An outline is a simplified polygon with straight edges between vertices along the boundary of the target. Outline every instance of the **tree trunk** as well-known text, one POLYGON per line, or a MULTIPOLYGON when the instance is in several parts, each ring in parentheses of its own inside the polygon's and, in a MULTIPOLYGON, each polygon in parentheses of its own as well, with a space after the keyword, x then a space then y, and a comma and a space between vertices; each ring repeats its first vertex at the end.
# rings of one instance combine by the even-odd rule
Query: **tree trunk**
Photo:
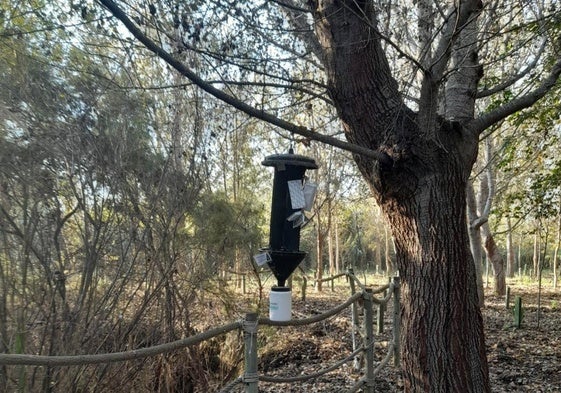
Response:
POLYGON ((321 292, 322 290, 322 281, 324 271, 323 260, 323 252, 324 242, 323 235, 320 223, 319 214, 315 217, 317 217, 317 224, 316 247, 316 251, 317 255, 316 262, 316 291, 321 292))
POLYGON ((496 243, 493 236, 490 231, 489 225, 486 222, 482 227, 482 233, 484 240, 484 245, 488 260, 490 261, 493 268, 494 276, 494 293, 498 296, 504 296, 506 293, 505 264, 504 260, 496 243))
POLYGON ((330 275, 332 276, 336 274, 336 268, 333 239, 333 234, 334 230, 333 226, 332 205, 332 200, 329 196, 327 206, 327 218, 328 216, 327 225, 327 231, 328 249, 329 271, 330 275))
POLYGON ((557 232, 554 253, 552 264, 553 264, 553 288, 556 289, 557 287, 558 273, 557 268, 558 264, 559 252, 561 245, 561 202, 560 200, 559 213, 558 211, 557 232))
MULTIPOLYGON (((465 203, 467 182, 477 154, 478 135, 462 123, 461 117, 449 122, 436 114, 439 81, 433 79, 443 72, 441 61, 447 62, 449 45, 440 45, 432 72, 424 73, 418 112, 413 112, 404 104, 384 53, 375 26, 375 11, 371 2, 336 0, 313 1, 316 34, 323 48, 330 95, 338 111, 347 138, 350 142, 381 152, 376 161, 357 155, 355 160, 390 225, 395 246, 397 267, 402 281, 401 330, 403 374, 406 392, 490 392, 482 318, 478 304, 474 263, 469 249, 465 203)), ((453 22, 462 26, 476 12, 480 2, 462 2, 461 14, 453 22)), ((474 93, 465 89, 457 92, 473 100, 474 93)), ((450 107, 460 107, 457 98, 450 107)))
POLYGON ((509 217, 507 220, 506 249, 507 254, 506 271, 506 277, 510 278, 514 277, 515 269, 515 253, 512 235, 512 229, 510 219, 509 217))
POLYGON ((539 231, 539 227, 534 235, 533 260, 533 265, 532 276, 533 278, 537 278, 538 272, 538 268, 540 257, 540 252, 539 231))
POLYGON ((480 230, 479 226, 472 225, 477 218, 477 205, 473 185, 470 181, 467 188, 467 214, 469 225, 468 231, 470 243, 470 249, 474 260, 474 264, 476 275, 476 283, 479 307, 484 307, 484 290, 483 283, 482 260, 482 244, 480 230))
POLYGON ((390 254, 390 236, 388 232, 388 228, 386 226, 385 229, 385 254, 384 252, 385 260, 386 275, 391 276, 395 273, 395 269, 392 262, 390 254))
POLYGON ((402 360, 405 373, 405 386, 407 392, 488 392, 487 372, 482 320, 478 305, 478 298, 475 283, 475 268, 467 244, 468 240, 464 201, 465 178, 452 171, 431 177, 416 196, 404 201, 389 201, 383 204, 384 211, 389 215, 395 239, 398 265, 403 284, 402 325, 402 360), (447 195, 453 188, 456 198, 448 201, 441 196, 447 195), (430 218, 424 214, 427 210, 432 212, 430 218))
POLYGON ((336 219, 335 224, 335 258, 336 272, 338 275, 341 271, 340 249, 340 244, 338 222, 336 219))

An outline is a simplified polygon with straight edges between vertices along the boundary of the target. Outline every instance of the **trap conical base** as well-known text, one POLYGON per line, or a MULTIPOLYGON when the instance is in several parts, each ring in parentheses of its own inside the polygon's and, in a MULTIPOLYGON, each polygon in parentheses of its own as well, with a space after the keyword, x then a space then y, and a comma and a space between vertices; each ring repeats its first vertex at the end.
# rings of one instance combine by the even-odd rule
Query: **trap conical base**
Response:
POLYGON ((271 259, 268 263, 269 266, 274 275, 277 279, 279 287, 284 287, 286 281, 292 273, 308 253, 301 251, 290 251, 268 250, 271 259))

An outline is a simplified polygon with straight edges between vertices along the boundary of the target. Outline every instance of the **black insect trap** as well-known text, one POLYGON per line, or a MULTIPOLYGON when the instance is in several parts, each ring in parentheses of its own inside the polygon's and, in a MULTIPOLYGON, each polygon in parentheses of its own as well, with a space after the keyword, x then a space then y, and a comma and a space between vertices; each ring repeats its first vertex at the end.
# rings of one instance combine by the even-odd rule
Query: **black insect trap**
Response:
POLYGON ((305 170, 310 169, 318 169, 314 159, 296 154, 290 149, 288 154, 278 154, 267 156, 261 164, 274 167, 274 175, 270 227, 269 248, 263 249, 261 254, 255 256, 255 261, 259 266, 267 263, 277 280, 277 286, 271 287, 270 300, 270 320, 286 321, 291 319, 292 300, 291 288, 285 286, 287 279, 308 253, 299 250, 300 240, 300 230, 307 220, 304 212, 311 210, 317 187, 316 185, 305 181, 305 170))

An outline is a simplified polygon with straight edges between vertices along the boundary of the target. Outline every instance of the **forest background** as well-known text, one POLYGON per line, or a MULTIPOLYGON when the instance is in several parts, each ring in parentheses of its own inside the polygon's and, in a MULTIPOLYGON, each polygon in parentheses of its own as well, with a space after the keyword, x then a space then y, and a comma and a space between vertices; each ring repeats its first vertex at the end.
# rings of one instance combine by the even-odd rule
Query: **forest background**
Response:
MULTIPOLYGON (((209 305, 219 321, 238 317, 241 309, 234 294, 238 282, 229 281, 233 273, 245 273, 256 279, 257 289, 249 303, 262 308, 272 277, 260 273, 252 258, 267 241, 272 172, 260 164, 266 155, 286 152, 290 148, 315 159, 321 168, 308 174, 319 190, 309 224, 303 231, 301 249, 310 252, 302 266, 307 275, 317 278, 346 269, 392 275, 394 251, 390 232, 347 151, 274 128, 212 98, 143 49, 104 9, 88 2, 0 2, 0 352, 56 355, 120 351, 173 340, 207 329, 209 305)), ((482 141, 480 156, 472 175, 473 192, 467 203, 474 241, 481 238, 482 246, 473 248, 481 281, 486 268, 495 273, 495 292, 504 294, 504 278, 517 274, 543 280, 543 285, 557 286, 561 224, 561 160, 558 153, 561 135, 558 86, 552 93, 532 107, 497 125, 501 132, 489 132, 482 141)), ((239 99, 337 138, 341 133, 340 124, 326 97, 311 80, 316 66, 311 62, 296 63, 279 55, 297 51, 284 41, 287 27, 280 18, 270 36, 282 37, 275 50, 270 47, 270 38, 251 32, 262 57, 250 60, 279 76, 275 84, 235 63, 248 46, 234 36, 216 38, 239 28, 247 34, 265 3, 222 8, 188 2, 168 40, 181 32, 184 46, 167 47, 199 74, 239 99), (209 26, 204 17, 210 13, 239 16, 231 30, 209 26), (229 56, 230 65, 217 67, 208 48, 229 56), (244 83, 224 83, 238 78, 244 83)), ((75 392, 88 384, 112 384, 112 376, 121 375, 121 383, 134 384, 145 370, 142 364, 125 369, 113 366, 75 368, 63 374, 50 368, 25 369, 0 367, 0 390, 17 380, 21 389, 62 391, 72 386, 75 392)), ((522 14, 519 7, 503 15, 518 34, 518 41, 502 42, 501 51, 523 51, 536 27, 544 20, 551 34, 559 29, 559 13, 553 3, 536 3, 532 10, 522 14)), ((212 378, 201 370, 217 359, 228 357, 217 347, 187 351, 189 372, 194 379, 212 378)), ((525 92, 515 83, 484 104, 491 109, 525 92)), ((165 6, 138 2, 148 16, 159 14, 165 6)), ((151 369, 165 370, 174 359, 161 358, 150 364, 151 369)), ((495 69, 486 82, 502 79, 501 69, 495 69)), ((151 383, 166 383, 163 370, 151 383)), ((224 364, 224 375, 232 371, 224 364)))

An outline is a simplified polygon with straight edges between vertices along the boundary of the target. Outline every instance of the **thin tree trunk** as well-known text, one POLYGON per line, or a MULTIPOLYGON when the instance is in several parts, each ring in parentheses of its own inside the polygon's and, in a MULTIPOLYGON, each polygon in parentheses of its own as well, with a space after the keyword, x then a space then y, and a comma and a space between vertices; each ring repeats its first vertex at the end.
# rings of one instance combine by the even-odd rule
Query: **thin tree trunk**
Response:
POLYGON ((390 254, 390 235, 387 226, 385 228, 385 255, 384 253, 385 258, 386 274, 387 276, 391 276, 394 273, 395 269, 393 265, 390 254))
POLYGON ((375 257, 376 271, 379 272, 383 270, 382 267, 381 249, 379 245, 375 247, 375 257))
POLYGON ((512 230, 510 218, 508 218, 507 221, 506 247, 507 256, 506 267, 506 277, 510 278, 514 277, 515 269, 515 253, 512 234, 512 230))
POLYGON ((341 271, 340 250, 340 243, 338 227, 338 222, 339 221, 335 220, 335 258, 336 272, 338 275, 341 271))
POLYGON ((318 220, 316 242, 316 251, 317 255, 316 264, 316 291, 321 292, 322 290, 322 281, 324 271, 323 260, 323 242, 324 242, 320 224, 319 217, 318 220))
POLYGON ((559 252, 561 244, 561 199, 560 201, 558 216, 557 229, 557 234, 554 252, 553 260, 552 265, 553 263, 553 288, 556 289, 557 287, 558 273, 557 271, 559 252))
POLYGON ((539 227, 534 235, 533 260, 533 264, 532 277, 536 278, 538 274, 538 269, 540 257, 540 251, 539 232, 539 227))
POLYGON ((327 210, 328 219, 327 226, 328 255, 329 263, 330 275, 334 275, 336 271, 335 261, 333 235, 333 227, 331 199, 328 199, 327 210))
POLYGON ((468 184, 466 201, 467 209, 467 214, 469 226, 469 231, 468 231, 470 243, 470 249, 474 260, 474 264, 476 275, 476 282, 479 308, 484 306, 484 289, 483 282, 482 259, 482 244, 479 226, 474 226, 473 224, 477 217, 477 207, 474 192, 473 185, 470 181, 468 184))
POLYGON ((504 267, 505 263, 503 258, 491 232, 488 223, 485 223, 482 227, 482 235, 484 239, 484 245, 488 260, 489 260, 493 268, 494 276, 494 293, 499 296, 504 296, 506 292, 505 268, 504 267))

